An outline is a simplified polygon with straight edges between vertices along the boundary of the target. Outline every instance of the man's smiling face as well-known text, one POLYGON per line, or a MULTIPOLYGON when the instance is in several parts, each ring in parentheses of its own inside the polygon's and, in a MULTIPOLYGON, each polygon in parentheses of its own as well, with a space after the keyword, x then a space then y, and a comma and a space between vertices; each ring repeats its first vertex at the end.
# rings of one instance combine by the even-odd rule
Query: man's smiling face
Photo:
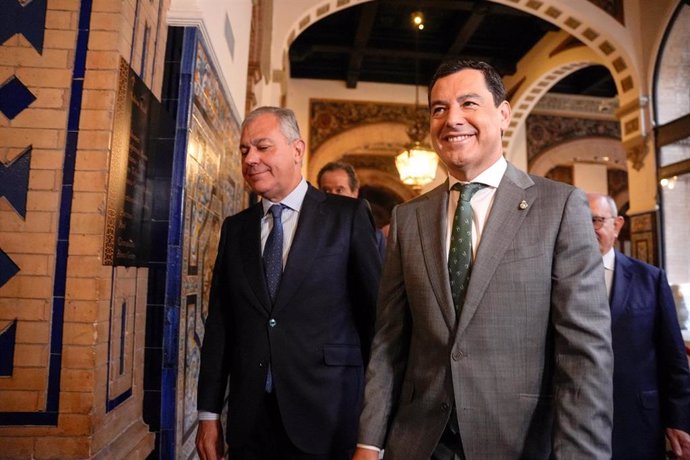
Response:
POLYGON ((300 139, 289 141, 283 133, 278 119, 275 115, 268 113, 259 116, 244 127, 240 141, 240 149, 242 156, 242 169, 244 178, 253 191, 261 196, 274 202, 278 202, 284 198, 294 189, 301 179, 301 163, 304 152, 304 142, 300 139))
POLYGON ((453 176, 460 180, 469 181, 493 164, 502 154, 501 135, 510 122, 510 107, 507 101, 502 101, 497 107, 491 92, 487 87, 483 73, 479 70, 471 69, 465 69, 438 79, 431 90, 430 103, 430 133, 433 146, 453 176))

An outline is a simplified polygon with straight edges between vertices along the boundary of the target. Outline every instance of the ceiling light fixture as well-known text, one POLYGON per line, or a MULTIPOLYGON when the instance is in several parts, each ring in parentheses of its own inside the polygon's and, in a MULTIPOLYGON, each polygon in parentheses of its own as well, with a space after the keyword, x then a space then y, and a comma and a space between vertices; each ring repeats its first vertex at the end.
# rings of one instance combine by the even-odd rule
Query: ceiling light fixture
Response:
POLYGON ((395 162, 401 181, 418 191, 425 185, 431 182, 435 179, 438 162, 438 157, 436 153, 424 140, 428 133, 428 120, 419 113, 419 89, 418 85, 419 73, 419 65, 417 55, 419 51, 419 31, 424 28, 424 20, 422 12, 416 12, 412 14, 412 23, 415 28, 415 101, 414 113, 412 123, 406 132, 411 141, 403 152, 396 156, 395 162))

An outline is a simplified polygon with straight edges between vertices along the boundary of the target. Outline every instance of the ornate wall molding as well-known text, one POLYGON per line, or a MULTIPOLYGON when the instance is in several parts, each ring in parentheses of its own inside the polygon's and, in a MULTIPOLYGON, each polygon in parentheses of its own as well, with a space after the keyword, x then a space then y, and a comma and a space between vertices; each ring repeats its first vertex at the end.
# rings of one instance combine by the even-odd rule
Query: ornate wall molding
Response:
POLYGON ((641 136, 625 141, 623 145, 626 151, 627 158, 635 170, 640 171, 644 165, 644 160, 649 152, 649 149, 647 145, 647 136, 641 136))
POLYGON ((617 121, 615 114, 619 107, 617 98, 606 98, 547 93, 542 96, 539 101, 534 107, 531 114, 566 116, 580 118, 613 121, 617 121))
POLYGON ((428 114, 425 107, 419 107, 416 112, 413 104, 402 104, 371 102, 341 101, 313 99, 310 102, 310 124, 309 147, 311 152, 315 152, 327 140, 339 134, 361 125, 384 122, 409 123, 418 116, 428 121, 428 114))
POLYGON ((615 121, 604 121, 545 115, 530 115, 526 121, 528 162, 532 162, 540 153, 558 144, 571 140, 589 137, 600 137, 616 139, 620 139, 620 125, 615 121))

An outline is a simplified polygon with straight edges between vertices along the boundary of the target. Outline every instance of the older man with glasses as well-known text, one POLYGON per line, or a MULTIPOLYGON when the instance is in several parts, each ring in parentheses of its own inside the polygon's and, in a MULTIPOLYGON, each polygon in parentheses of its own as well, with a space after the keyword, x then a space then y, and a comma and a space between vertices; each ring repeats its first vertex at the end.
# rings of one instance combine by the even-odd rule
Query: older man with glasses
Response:
POLYGON ((614 244, 624 224, 624 218, 618 215, 616 204, 611 197, 599 194, 587 194, 592 214, 592 222, 597 237, 605 268, 606 285, 609 293, 614 361, 613 385, 614 413, 612 444, 613 459, 627 460, 664 458, 665 442, 664 431, 675 458, 690 460, 690 372, 671 291, 663 270, 631 258, 614 249, 614 244))

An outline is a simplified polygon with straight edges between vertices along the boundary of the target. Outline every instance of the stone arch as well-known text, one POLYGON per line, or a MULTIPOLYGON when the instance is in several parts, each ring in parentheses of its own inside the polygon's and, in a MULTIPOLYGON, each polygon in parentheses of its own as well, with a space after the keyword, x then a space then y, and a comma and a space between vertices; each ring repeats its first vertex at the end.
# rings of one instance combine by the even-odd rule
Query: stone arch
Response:
POLYGON ((340 159, 344 154, 353 155, 361 154, 365 151, 371 153, 372 146, 378 146, 382 154, 388 153, 392 156, 398 151, 402 149, 405 144, 409 142, 409 138, 406 132, 407 124, 390 122, 363 124, 335 135, 326 140, 316 149, 309 153, 307 175, 311 182, 315 180, 319 170, 328 162, 340 159))
POLYGON ((585 67, 598 64, 605 65, 604 61, 589 48, 582 46, 572 47, 559 52, 559 48, 570 39, 566 32, 562 32, 550 33, 522 59, 515 75, 505 78, 505 85, 511 97, 512 117, 511 122, 503 137, 503 146, 508 158, 512 158, 515 136, 539 100, 560 80, 572 73, 585 67))
MULTIPOLYGON (((570 0, 489 0, 525 12, 538 17, 557 26, 569 34, 575 37, 600 56, 607 67, 614 70, 613 75, 619 90, 622 103, 639 99, 640 93, 640 74, 639 65, 631 48, 634 42, 625 27, 614 18, 591 2, 578 2, 577 9, 570 0)), ((301 13, 297 12, 292 24, 287 30, 286 35, 276 40, 273 57, 280 56, 283 65, 284 75, 289 75, 288 69, 289 63, 287 57, 289 47, 299 34, 312 24, 333 13, 371 0, 323 0, 315 1, 312 7, 301 13)))
MULTIPOLYGON (((315 184, 318 173, 323 166, 329 162, 340 160, 346 155, 350 157, 361 155, 391 156, 391 164, 394 157, 410 141, 406 131, 408 127, 407 123, 385 122, 378 123, 365 123, 334 135, 322 143, 319 147, 309 154, 307 176, 311 182, 315 184)), ((393 165, 387 169, 371 167, 356 167, 361 185, 375 189, 379 189, 399 198, 401 203, 413 198, 417 195, 412 189, 401 182, 393 165)))
MULTIPOLYGON (((620 108, 617 114, 621 124, 622 139, 628 150, 628 154, 636 169, 641 169, 646 151, 643 145, 648 133, 647 99, 642 92, 642 72, 634 48, 634 42, 628 30, 615 18, 591 2, 578 2, 576 8, 571 0, 490 0, 531 14, 555 25, 585 44, 589 51, 588 59, 578 58, 566 63, 566 53, 560 57, 560 66, 542 74, 534 84, 530 89, 548 88, 561 78, 581 68, 597 63, 605 65, 611 72, 618 90, 620 108)), ((338 11, 370 0, 316 0, 312 7, 301 13, 295 11, 295 18, 283 37, 277 37, 272 55, 282 63, 282 78, 286 79, 289 74, 288 50, 290 45, 302 31, 315 22, 338 11)), ((505 138, 504 150, 510 154, 515 128, 505 138)))

